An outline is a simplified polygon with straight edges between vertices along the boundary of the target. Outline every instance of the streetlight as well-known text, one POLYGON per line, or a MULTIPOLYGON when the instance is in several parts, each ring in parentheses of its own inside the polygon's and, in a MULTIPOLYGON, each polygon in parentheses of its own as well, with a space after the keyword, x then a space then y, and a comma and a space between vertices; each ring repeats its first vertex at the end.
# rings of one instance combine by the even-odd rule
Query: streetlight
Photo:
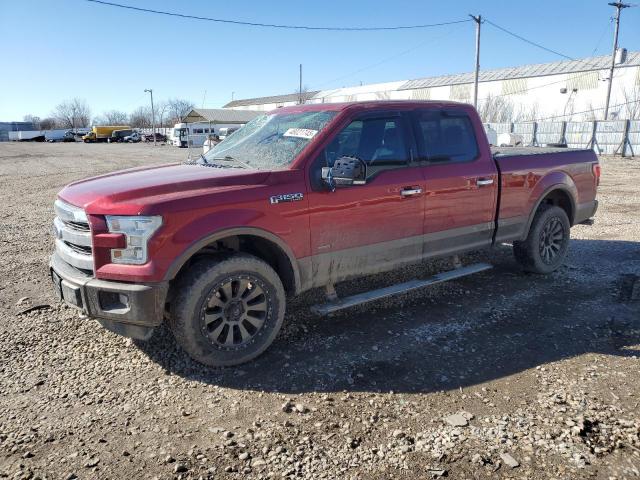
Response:
POLYGON ((153 89, 145 89, 144 92, 146 93, 150 93, 151 104, 152 114, 152 132, 154 144, 155 147, 156 145, 155 122, 154 106, 153 101, 153 89))

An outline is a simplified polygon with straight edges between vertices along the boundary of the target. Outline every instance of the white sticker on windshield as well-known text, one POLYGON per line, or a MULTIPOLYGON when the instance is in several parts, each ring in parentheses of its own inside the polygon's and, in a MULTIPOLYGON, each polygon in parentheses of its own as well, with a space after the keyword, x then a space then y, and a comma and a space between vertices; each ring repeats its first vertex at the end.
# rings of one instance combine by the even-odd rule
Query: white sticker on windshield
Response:
POLYGON ((300 138, 309 139, 313 138, 318 132, 318 130, 311 129, 295 128, 290 128, 282 135, 285 137, 296 137, 300 138))

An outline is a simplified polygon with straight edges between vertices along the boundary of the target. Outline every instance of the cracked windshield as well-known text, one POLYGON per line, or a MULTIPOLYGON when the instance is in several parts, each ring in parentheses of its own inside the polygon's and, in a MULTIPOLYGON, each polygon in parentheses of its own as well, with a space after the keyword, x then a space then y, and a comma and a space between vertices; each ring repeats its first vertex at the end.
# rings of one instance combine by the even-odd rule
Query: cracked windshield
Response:
POLYGON ((223 162, 236 164, 228 166, 236 166, 261 170, 284 168, 289 166, 306 145, 335 117, 336 111, 317 111, 316 112, 280 113, 263 115, 256 118, 202 156, 196 163, 204 165, 211 164, 218 166, 223 162))

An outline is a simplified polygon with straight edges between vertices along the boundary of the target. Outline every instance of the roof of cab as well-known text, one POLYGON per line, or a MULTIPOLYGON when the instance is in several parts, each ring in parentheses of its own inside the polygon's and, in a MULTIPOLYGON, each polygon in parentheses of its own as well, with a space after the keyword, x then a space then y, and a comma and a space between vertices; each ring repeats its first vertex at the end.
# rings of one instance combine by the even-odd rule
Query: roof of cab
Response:
POLYGON ((270 114, 279 113, 293 113, 319 111, 341 111, 349 109, 364 110, 386 108, 402 108, 400 109, 427 107, 436 107, 458 106, 471 107, 471 105, 466 103, 450 101, 430 100, 378 100, 374 101, 353 102, 337 103, 304 104, 279 108, 266 112, 270 114))

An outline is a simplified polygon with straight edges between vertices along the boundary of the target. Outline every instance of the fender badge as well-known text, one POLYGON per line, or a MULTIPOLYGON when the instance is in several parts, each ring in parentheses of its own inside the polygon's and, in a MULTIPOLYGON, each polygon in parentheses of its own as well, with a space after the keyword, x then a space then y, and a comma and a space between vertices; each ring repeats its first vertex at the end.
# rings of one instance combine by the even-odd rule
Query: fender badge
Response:
POLYGON ((283 194, 275 195, 270 197, 270 204, 277 204, 283 202, 290 202, 301 201, 304 197, 303 193, 292 193, 288 194, 283 194))

